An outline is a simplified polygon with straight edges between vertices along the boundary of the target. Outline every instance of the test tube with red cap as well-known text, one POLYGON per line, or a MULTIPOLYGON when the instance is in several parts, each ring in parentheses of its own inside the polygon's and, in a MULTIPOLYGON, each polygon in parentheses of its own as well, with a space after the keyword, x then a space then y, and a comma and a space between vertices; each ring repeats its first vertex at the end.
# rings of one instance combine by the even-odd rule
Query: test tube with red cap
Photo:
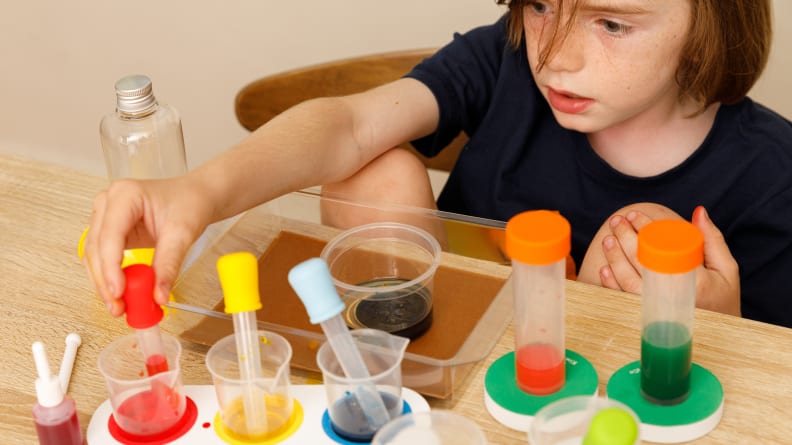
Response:
POLYGON ((571 227, 567 220, 557 212, 542 210, 533 210, 517 214, 509 220, 506 226, 506 251, 511 259, 514 308, 515 361, 517 386, 526 393, 533 395, 544 395, 551 394, 561 389, 565 382, 565 280, 566 260, 571 248, 571 227))
POLYGON ((123 269, 126 279, 126 287, 122 297, 125 304, 126 320, 128 325, 136 331, 139 346, 144 357, 147 372, 150 377, 169 369, 161 334, 159 324, 163 317, 163 310, 154 300, 155 275, 151 266, 144 264, 132 264, 123 269))

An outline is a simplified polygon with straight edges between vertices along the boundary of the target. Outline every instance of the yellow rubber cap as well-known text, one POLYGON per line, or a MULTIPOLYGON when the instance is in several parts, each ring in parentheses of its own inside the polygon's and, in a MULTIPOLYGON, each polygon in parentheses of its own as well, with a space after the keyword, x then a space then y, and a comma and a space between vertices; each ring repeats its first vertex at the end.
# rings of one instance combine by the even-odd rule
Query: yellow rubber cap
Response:
POLYGON ((640 229, 638 235, 637 260, 648 269, 659 273, 674 274, 688 272, 703 264, 703 236, 699 229, 691 223, 683 220, 658 220, 651 222, 640 229))
POLYGON ((506 227, 506 253, 512 259, 526 264, 539 265, 551 264, 566 258, 571 249, 571 227, 568 221, 558 212, 545 210, 533 210, 517 214, 508 221, 506 227))
POLYGON ((639 427, 632 415, 622 409, 615 407, 610 407, 601 410, 594 415, 590 423, 588 431, 583 440, 582 445, 631 445, 635 444, 639 437, 639 427))
MULTIPOLYGON (((154 248, 137 248, 133 249, 124 249, 121 268, 131 265, 136 264, 141 264, 152 265, 154 252, 154 248)), ((78 258, 82 259, 84 255, 84 245, 90 227, 86 227, 79 238, 77 250, 78 258)))
POLYGON ((262 308, 258 284, 258 265, 256 257, 248 252, 237 252, 222 256, 218 260, 216 265, 222 289, 224 294, 225 312, 230 314, 242 312, 255 311, 262 308))

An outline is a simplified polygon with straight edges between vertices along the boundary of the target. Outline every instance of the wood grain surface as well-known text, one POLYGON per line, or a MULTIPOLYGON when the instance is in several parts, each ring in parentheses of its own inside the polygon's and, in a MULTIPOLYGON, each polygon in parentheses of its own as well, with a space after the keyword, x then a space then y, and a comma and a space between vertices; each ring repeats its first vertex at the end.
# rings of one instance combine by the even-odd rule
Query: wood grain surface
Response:
MULTIPOLYGON (((2 296, 0 323, 3 356, 0 360, 0 442, 11 445, 37 443, 31 412, 35 399, 34 382, 36 375, 30 344, 39 339, 45 342, 53 371, 57 372, 68 332, 78 332, 84 339, 78 353, 68 393, 76 400, 83 429, 87 426, 94 411, 107 397, 107 390, 97 367, 97 355, 113 340, 130 332, 124 320, 111 317, 92 289, 76 253, 78 239, 89 221, 93 196, 108 184, 106 180, 62 167, 0 155, 0 277, 2 296)), ((726 399, 723 417, 717 429, 695 443, 710 444, 778 444, 792 442, 792 417, 787 409, 792 400, 792 330, 700 310, 696 312, 693 361, 715 373, 723 385, 726 399)), ((612 372, 640 357, 640 304, 637 296, 568 281, 567 286, 567 347, 585 356, 598 371, 601 395, 612 372)), ((527 444, 526 434, 503 427, 488 414, 484 406, 483 378, 490 363, 513 349, 513 335, 510 325, 487 357, 475 365, 450 399, 429 399, 433 408, 451 409, 478 422, 492 444, 527 444)), ((204 363, 206 347, 185 341, 182 361, 184 384, 212 384, 204 363)), ((319 376, 294 369, 292 373, 294 383, 316 382, 319 376)))

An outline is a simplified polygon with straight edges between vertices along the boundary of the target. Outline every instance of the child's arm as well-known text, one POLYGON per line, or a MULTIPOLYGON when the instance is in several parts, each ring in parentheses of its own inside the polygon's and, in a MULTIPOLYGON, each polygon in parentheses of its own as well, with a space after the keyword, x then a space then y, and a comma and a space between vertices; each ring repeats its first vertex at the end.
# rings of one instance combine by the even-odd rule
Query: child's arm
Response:
POLYGON ((94 285, 113 315, 120 315, 124 310, 119 298, 124 287, 120 266, 124 248, 151 246, 156 247, 153 265, 157 278, 156 299, 161 303, 165 302, 187 250, 208 224, 229 217, 286 193, 311 186, 336 182, 351 176, 369 162, 396 145, 431 133, 437 126, 439 113, 436 101, 428 88, 415 79, 401 79, 369 91, 344 97, 315 99, 296 106, 270 121, 231 149, 182 177, 163 180, 145 181, 124 180, 116 182, 96 197, 85 247, 84 262, 94 285))

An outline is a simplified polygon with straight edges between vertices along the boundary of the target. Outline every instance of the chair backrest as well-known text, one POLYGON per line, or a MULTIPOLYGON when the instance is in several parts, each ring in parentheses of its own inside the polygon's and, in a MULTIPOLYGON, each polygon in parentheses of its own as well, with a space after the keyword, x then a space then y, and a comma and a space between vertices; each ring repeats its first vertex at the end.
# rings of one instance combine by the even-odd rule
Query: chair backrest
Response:
MULTIPOLYGON (((243 87, 236 96, 235 111, 237 119, 244 128, 252 131, 287 109, 301 102, 312 98, 345 95, 360 92, 397 79, 403 76, 422 60, 434 53, 437 49, 419 49, 375 54, 335 61, 293 70, 261 78, 243 87)), ((436 157, 428 158, 421 155, 408 144, 402 145, 418 156, 428 168, 450 171, 467 139, 467 135, 461 134, 436 157)))

